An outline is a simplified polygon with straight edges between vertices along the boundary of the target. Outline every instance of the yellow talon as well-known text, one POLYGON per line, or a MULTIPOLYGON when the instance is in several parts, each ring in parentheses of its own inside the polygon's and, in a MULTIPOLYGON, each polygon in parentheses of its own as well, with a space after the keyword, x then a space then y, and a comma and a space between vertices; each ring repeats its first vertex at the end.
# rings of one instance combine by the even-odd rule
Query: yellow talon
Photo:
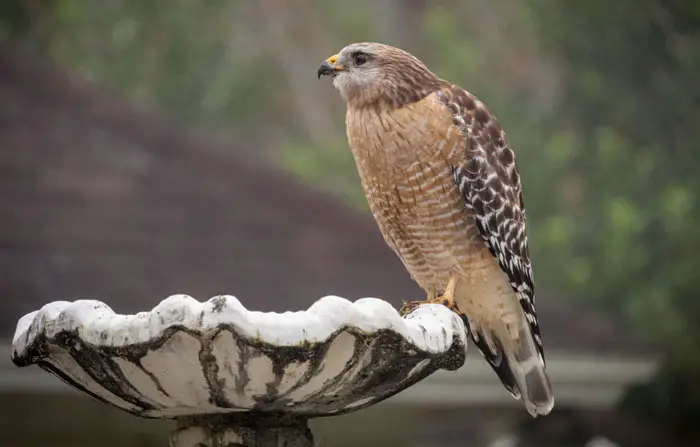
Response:
POLYGON ((404 301, 399 312, 402 317, 406 315, 419 306, 425 304, 440 304, 461 315, 454 301, 454 294, 457 282, 457 278, 453 276, 450 279, 444 293, 440 296, 432 297, 422 301, 404 301))

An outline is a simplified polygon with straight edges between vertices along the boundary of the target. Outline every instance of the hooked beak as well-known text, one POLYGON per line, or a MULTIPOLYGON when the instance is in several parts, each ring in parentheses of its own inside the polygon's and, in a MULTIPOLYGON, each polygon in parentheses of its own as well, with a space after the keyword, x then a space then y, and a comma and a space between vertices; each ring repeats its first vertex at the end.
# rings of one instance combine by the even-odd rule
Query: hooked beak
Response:
POLYGON ((339 72, 344 70, 344 66, 338 63, 338 55, 333 55, 327 59, 322 62, 317 72, 318 79, 323 75, 334 75, 339 72))

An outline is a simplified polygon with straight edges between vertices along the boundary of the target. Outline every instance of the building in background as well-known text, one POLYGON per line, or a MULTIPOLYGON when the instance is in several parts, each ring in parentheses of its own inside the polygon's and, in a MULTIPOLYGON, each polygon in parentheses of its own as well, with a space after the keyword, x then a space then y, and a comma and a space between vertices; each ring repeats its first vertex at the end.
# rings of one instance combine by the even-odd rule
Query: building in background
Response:
MULTIPOLYGON (((370 295, 398 304, 421 295, 397 259, 385 245, 371 217, 298 183, 289 175, 264 164, 237 156, 239 142, 221 142, 135 108, 68 76, 8 43, 0 45, 0 198, 0 423, 0 446, 165 446, 166 424, 142 420, 117 412, 78 394, 40 370, 14 368, 9 361, 12 335, 17 318, 53 300, 100 299, 122 314, 151 308, 168 295, 184 292, 202 301, 217 294, 235 294, 250 310, 303 310, 319 297, 332 293, 353 300, 370 295)), ((439 373, 376 408, 346 416, 316 422, 319 445, 447 447, 524 445, 508 443, 508 435, 518 439, 560 440, 546 445, 583 446, 601 433, 624 446, 660 445, 652 438, 614 414, 614 404, 628 385, 647 378, 655 367, 655 353, 604 316, 543 292, 537 300, 557 402, 552 416, 535 421, 508 395, 476 350, 471 348, 466 365, 456 373, 439 373)))

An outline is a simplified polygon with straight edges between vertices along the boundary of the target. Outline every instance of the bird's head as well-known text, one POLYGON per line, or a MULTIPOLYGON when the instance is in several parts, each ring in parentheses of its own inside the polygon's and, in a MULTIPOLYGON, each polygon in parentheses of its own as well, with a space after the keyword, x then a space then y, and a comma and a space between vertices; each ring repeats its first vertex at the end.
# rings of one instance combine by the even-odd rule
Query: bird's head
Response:
POLYGON ((398 107, 421 99, 440 87, 442 81, 438 78, 416 57, 401 49, 378 43, 353 43, 343 48, 339 53, 328 58, 321 63, 317 73, 319 78, 324 75, 331 76, 335 87, 349 107, 383 106, 398 107))

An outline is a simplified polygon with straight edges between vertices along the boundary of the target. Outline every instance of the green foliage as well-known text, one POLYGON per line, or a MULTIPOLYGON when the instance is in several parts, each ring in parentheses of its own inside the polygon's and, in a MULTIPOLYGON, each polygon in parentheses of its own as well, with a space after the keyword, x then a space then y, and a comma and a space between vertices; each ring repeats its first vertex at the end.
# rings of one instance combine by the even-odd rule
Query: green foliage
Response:
MULTIPOLYGON (((578 136, 578 156, 564 169, 572 175, 580 176, 580 200, 572 206, 576 224, 569 239, 537 246, 539 260, 545 260, 544 251, 557 258, 575 257, 584 261, 586 275, 576 275, 580 265, 561 264, 559 286, 581 299, 592 300, 632 322, 640 333, 658 342, 667 354, 665 368, 650 385, 634 391, 628 400, 628 407, 654 409, 653 418, 663 418, 684 430, 698 430, 686 421, 697 417, 700 401, 698 390, 700 383, 700 303, 700 285, 695 276, 700 266, 699 248, 700 188, 698 146, 700 139, 700 83, 700 8, 693 2, 670 1, 647 4, 632 1, 571 3, 566 5, 552 0, 531 0, 542 44, 558 59, 565 74, 566 93, 556 110, 578 136)), ((562 205, 553 204, 547 212, 554 216, 566 211, 562 205)))
MULTIPOLYGON (((658 388, 635 394, 634 402, 666 395, 668 402, 650 405, 672 418, 685 407, 690 415, 698 405, 697 390, 685 395, 679 381, 692 381, 686 388, 695 390, 700 372, 700 285, 695 276, 699 270, 700 170, 700 3, 678 0, 643 2, 636 0, 569 2, 538 0, 404 2, 425 8, 412 16, 408 6, 383 12, 380 4, 311 0, 306 5, 310 26, 301 42, 343 43, 356 40, 390 40, 385 18, 410 20, 413 49, 435 72, 475 93, 498 115, 516 152, 525 190, 532 253, 538 289, 594 304, 633 325, 639 334, 658 343, 667 354, 666 372, 657 379, 658 388)), ((288 87, 286 70, 269 70, 279 62, 273 57, 277 48, 264 49, 267 28, 254 24, 245 2, 214 0, 113 0, 101 2, 70 0, 30 3, 43 6, 38 12, 22 0, 0 2, 0 38, 24 35, 59 63, 145 106, 157 108, 188 122, 228 131, 254 145, 275 142, 274 158, 305 181, 342 197, 363 210, 366 206, 344 133, 312 139, 308 130, 290 124, 299 112, 291 91, 306 74, 295 76, 296 83, 288 87), (271 138, 276 125, 283 137, 271 138)), ((338 103, 317 98, 304 105, 338 103)), ((283 8, 283 2, 270 2, 270 8, 283 8)))
MULTIPOLYGON (((644 7, 631 0, 613 3, 593 2, 567 5, 547 0, 531 0, 537 11, 541 41, 560 61, 565 73, 566 90, 557 112, 571 123, 580 139, 578 153, 566 170, 581 177, 581 200, 573 207, 578 226, 567 244, 547 244, 546 252, 570 251, 586 258, 591 281, 577 284, 564 282, 560 284, 581 298, 597 300, 601 305, 631 319, 639 329, 665 345, 673 362, 693 363, 700 369, 700 354, 688 356, 688 352, 700 353, 700 334, 695 323, 700 320, 697 303, 700 286, 691 272, 700 268, 696 252, 700 239, 698 230, 700 178, 695 174, 700 167, 700 159, 697 155, 700 117, 700 84, 692 81, 700 72, 700 9, 686 9, 687 3, 673 2, 644 7)), ((554 215, 563 211, 562 206, 552 206, 549 212, 554 215)), ((565 267, 563 279, 576 275, 565 267)))
POLYGON ((25 35, 62 66, 66 66, 85 78, 127 96, 137 104, 166 111, 172 116, 197 125, 204 124, 211 129, 224 129, 234 133, 259 120, 270 93, 265 87, 272 79, 260 54, 253 51, 235 51, 230 19, 235 16, 240 2, 177 0, 84 2, 79 0, 61 0, 40 11, 34 11, 33 22, 38 23, 34 29, 27 29, 29 12, 22 1, 13 0, 5 8, 16 5, 3 16, 12 29, 25 35))
MULTIPOLYGON (((13 37, 23 36, 31 26, 30 11, 28 6, 25 1, 19 0, 5 0, 0 3, 0 41, 13 37)), ((53 2, 46 2, 46 7, 49 8, 53 2)))

